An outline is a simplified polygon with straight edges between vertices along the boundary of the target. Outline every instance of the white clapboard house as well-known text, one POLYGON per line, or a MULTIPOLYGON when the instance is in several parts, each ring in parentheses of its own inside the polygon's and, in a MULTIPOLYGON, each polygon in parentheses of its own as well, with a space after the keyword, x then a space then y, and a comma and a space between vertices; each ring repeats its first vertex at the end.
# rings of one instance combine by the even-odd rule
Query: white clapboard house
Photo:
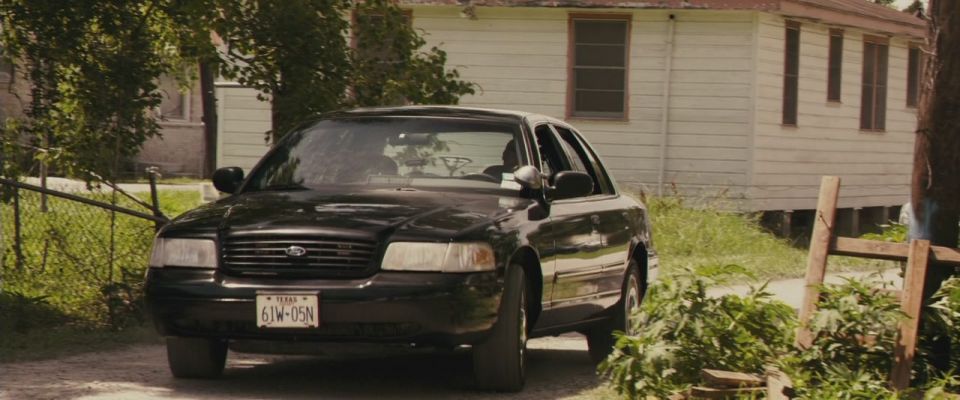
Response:
MULTIPOLYGON (((429 44, 448 51, 448 65, 479 86, 478 94, 462 98, 461 105, 524 110, 569 120, 592 142, 623 188, 649 193, 676 193, 696 197, 722 193, 743 211, 797 211, 797 217, 815 208, 821 175, 839 175, 843 181, 840 197, 841 221, 854 227, 886 218, 889 208, 904 203, 908 196, 916 118, 917 87, 925 22, 918 17, 863 0, 702 0, 673 1, 561 0, 403 0, 400 4, 412 11, 412 24, 423 32, 429 44)), ((250 168, 265 151, 264 132, 270 128, 268 104, 258 101, 254 91, 225 81, 218 86, 219 125, 217 165, 250 168)))

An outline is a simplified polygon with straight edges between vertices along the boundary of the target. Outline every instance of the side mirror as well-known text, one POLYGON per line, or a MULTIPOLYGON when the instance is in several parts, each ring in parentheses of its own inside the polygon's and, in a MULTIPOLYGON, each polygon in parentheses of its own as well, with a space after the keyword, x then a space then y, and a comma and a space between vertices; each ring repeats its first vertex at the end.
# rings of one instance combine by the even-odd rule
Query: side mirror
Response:
POLYGON ((543 186, 543 177, 539 170, 535 167, 529 165, 518 168, 514 173, 514 180, 524 188, 534 190, 540 190, 543 186))
POLYGON ((224 167, 216 170, 212 178, 213 185, 218 191, 231 194, 235 193, 244 179, 244 173, 242 169, 238 167, 224 167))
POLYGON ((554 200, 559 200, 563 199, 587 196, 593 192, 593 179, 587 173, 576 171, 563 171, 556 174, 554 178, 554 186, 550 191, 550 197, 554 200))

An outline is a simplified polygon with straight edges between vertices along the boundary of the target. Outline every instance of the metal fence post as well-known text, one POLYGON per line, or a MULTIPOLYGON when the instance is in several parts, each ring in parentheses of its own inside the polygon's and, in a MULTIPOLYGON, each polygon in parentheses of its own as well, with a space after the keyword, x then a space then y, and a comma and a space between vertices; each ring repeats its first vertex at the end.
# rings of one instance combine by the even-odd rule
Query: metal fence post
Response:
MULTIPOLYGON (((148 174, 152 205, 153 216, 162 217, 163 215, 160 209, 159 204, 157 188, 157 180, 159 175, 159 168, 155 166, 147 167, 145 172, 148 174)), ((155 228, 158 232, 164 224, 155 220, 155 228)))

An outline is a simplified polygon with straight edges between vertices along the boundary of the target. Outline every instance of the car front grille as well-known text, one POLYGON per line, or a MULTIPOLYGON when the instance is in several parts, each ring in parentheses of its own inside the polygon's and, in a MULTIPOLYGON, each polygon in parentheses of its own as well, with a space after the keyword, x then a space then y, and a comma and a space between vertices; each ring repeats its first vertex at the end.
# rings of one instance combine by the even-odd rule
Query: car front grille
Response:
POLYGON ((377 246, 376 242, 363 240, 304 236, 290 236, 286 237, 272 235, 268 236, 241 236, 225 238, 221 251, 224 270, 244 275, 307 277, 356 277, 368 274, 372 268, 377 246))

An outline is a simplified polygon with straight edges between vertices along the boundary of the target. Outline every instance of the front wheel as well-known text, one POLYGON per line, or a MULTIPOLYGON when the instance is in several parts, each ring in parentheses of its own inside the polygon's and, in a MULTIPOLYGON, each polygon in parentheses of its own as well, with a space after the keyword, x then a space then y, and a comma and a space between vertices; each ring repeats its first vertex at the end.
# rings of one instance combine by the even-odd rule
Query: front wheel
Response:
POLYGON ((640 289, 638 268, 635 262, 630 261, 621 291, 621 300, 615 305, 614 314, 610 320, 595 327, 586 333, 589 352, 592 360, 596 363, 603 361, 612 351, 615 344, 614 331, 618 331, 634 334, 633 314, 638 310, 642 296, 640 289))
POLYGON ((173 376, 177 378, 191 378, 206 379, 215 378, 221 375, 224 369, 227 351, 227 343, 221 340, 198 338, 169 337, 166 341, 169 367, 173 376))
POLYGON ((527 327, 527 291, 525 275, 521 266, 513 265, 508 269, 505 286, 498 319, 490 334, 484 341, 473 346, 474 373, 478 384, 482 389, 515 392, 521 390, 525 382, 527 327))

